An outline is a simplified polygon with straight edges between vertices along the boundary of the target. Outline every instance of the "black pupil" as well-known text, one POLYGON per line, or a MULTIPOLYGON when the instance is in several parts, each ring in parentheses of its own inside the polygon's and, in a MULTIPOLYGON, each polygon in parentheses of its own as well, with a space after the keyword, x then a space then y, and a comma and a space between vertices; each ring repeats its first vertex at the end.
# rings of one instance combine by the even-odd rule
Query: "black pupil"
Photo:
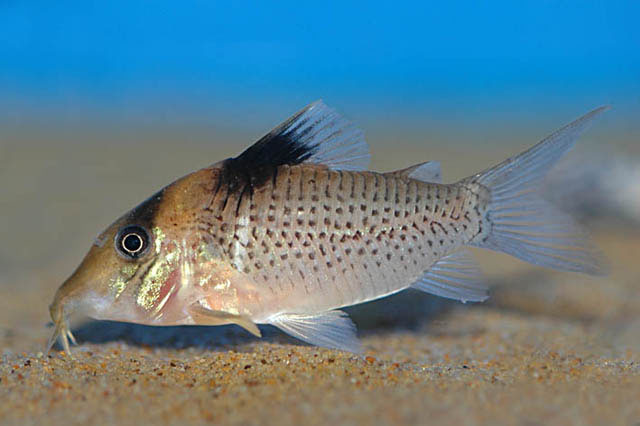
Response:
POLYGON ((123 247, 129 252, 135 253, 140 250, 143 244, 142 238, 138 234, 132 233, 125 236, 122 243, 123 247))

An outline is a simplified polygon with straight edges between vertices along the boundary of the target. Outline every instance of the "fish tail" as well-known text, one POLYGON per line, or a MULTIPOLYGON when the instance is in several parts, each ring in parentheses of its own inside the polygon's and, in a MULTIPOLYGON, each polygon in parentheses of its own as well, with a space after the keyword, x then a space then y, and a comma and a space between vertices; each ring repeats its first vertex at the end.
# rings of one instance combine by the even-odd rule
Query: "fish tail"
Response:
POLYGON ((586 236, 565 213, 560 212, 539 196, 538 191, 542 180, 551 167, 571 149, 577 139, 600 114, 609 108, 605 106, 597 109, 587 114, 557 131, 530 149, 464 181, 468 184, 479 184, 488 190, 489 200, 481 231, 469 244, 502 252, 533 264, 556 269, 598 275, 604 274, 602 258, 586 236))

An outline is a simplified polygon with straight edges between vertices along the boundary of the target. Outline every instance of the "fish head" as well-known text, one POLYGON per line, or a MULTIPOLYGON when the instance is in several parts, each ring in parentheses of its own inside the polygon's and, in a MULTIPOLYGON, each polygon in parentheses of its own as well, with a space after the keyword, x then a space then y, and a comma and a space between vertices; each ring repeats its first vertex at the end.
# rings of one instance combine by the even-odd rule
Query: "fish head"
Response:
POLYGON ((96 319, 163 325, 180 323, 182 313, 175 299, 184 293, 179 291, 193 278, 191 273, 200 260, 203 243, 198 233, 192 230, 198 227, 194 218, 202 207, 202 199, 199 194, 211 193, 211 188, 200 184, 206 176, 196 172, 173 183, 121 217, 100 234, 76 270, 58 289, 50 306, 50 315, 56 327, 50 345, 60 336, 66 350, 68 330, 67 317, 78 314, 96 319))
POLYGON ((168 255, 162 243, 161 227, 151 227, 152 223, 147 214, 161 198, 154 196, 117 220, 98 236, 75 271, 58 289, 50 306, 50 314, 55 326, 55 330, 50 346, 60 334, 62 342, 67 350, 68 316, 79 314, 98 319, 106 319, 141 322, 144 312, 133 308, 135 294, 145 275, 144 271, 157 262, 157 258, 168 255))
POLYGON ((153 262, 159 256, 154 251, 155 242, 150 231, 144 226, 119 220, 102 233, 96 240, 74 272, 59 288, 50 307, 52 318, 55 322, 71 313, 81 313, 100 319, 113 319, 106 317, 108 312, 113 310, 114 303, 118 301, 122 303, 132 295, 127 290, 140 281, 139 270, 146 265, 153 262))

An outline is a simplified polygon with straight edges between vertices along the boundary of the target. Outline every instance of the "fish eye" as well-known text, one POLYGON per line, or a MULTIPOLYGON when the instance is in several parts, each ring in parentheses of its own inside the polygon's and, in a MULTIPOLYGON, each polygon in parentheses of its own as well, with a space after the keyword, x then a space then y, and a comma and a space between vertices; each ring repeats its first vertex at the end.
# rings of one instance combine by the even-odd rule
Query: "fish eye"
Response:
POLYGON ((121 229, 116 236, 115 243, 116 250, 125 257, 133 259, 137 258, 144 254, 147 250, 149 245, 149 235, 145 229, 136 225, 130 225, 132 226, 127 226, 121 229))

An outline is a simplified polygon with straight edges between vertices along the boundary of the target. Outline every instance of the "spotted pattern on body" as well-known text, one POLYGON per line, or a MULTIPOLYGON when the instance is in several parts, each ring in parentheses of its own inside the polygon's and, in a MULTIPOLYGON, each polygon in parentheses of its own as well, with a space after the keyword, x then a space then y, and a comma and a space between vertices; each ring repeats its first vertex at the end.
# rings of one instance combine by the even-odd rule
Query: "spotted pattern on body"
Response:
POLYGON ((277 167, 272 177, 259 186, 252 186, 249 181, 232 185, 219 185, 207 210, 210 214, 201 225, 221 249, 222 255, 239 271, 247 275, 262 288, 267 290, 265 297, 277 302, 282 310, 299 309, 321 310, 370 300, 405 288, 440 258, 466 243, 482 231, 482 217, 481 196, 462 185, 433 184, 391 174, 364 172, 334 171, 322 166, 310 165, 277 167))

